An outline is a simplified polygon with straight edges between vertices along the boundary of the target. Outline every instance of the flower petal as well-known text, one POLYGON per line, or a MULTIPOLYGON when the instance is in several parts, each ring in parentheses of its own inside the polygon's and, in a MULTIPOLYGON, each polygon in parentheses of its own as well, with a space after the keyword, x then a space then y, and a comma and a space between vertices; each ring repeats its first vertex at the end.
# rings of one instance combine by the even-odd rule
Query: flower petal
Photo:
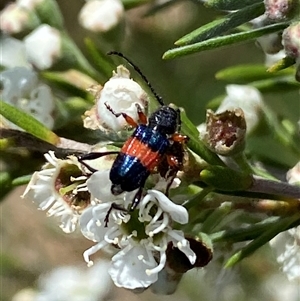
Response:
POLYGON ((134 246, 124 254, 124 252, 120 252, 115 255, 112 259, 112 263, 111 267, 108 271, 112 279, 116 286, 131 289, 144 288, 149 287, 153 283, 157 281, 158 277, 157 273, 149 275, 145 274, 147 269, 155 268, 157 264, 153 256, 149 255, 146 249, 140 246, 134 246))
POLYGON ((109 170, 100 170, 92 174, 92 175, 87 181, 87 185, 88 189, 92 195, 103 202, 112 202, 115 200, 115 196, 111 193, 111 187, 112 183, 109 179, 109 170))
POLYGON ((178 205, 172 202, 166 195, 159 191, 155 190, 148 190, 148 194, 153 197, 156 198, 159 203, 159 205, 162 209, 164 211, 170 214, 171 218, 176 222, 181 223, 179 224, 184 224, 188 223, 188 212, 185 207, 181 206, 183 205, 178 205))

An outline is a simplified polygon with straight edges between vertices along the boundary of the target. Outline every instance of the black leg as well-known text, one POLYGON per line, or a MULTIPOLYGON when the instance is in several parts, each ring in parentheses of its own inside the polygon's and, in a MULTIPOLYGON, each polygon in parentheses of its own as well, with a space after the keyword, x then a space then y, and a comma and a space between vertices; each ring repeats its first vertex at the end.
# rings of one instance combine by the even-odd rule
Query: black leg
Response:
POLYGON ((78 156, 78 161, 86 167, 89 171, 93 172, 93 173, 97 171, 97 170, 93 168, 83 161, 86 160, 93 160, 99 158, 103 156, 115 154, 119 154, 119 152, 117 151, 109 151, 107 152, 102 152, 104 153, 98 152, 93 152, 85 154, 81 156, 78 156))
POLYGON ((107 213, 104 220, 105 226, 106 227, 108 226, 109 218, 110 215, 112 210, 114 209, 125 212, 128 212, 125 208, 115 203, 112 203, 108 211, 107 212, 107 213))
POLYGON ((136 194, 135 195, 130 208, 130 211, 132 211, 136 208, 139 203, 141 199, 144 186, 144 183, 138 190, 136 194))

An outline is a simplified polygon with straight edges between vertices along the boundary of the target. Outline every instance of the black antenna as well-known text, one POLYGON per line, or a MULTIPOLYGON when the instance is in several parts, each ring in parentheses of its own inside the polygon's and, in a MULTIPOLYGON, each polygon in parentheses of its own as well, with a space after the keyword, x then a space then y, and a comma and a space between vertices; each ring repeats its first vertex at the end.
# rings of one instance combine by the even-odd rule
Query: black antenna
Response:
POLYGON ((123 58, 124 59, 130 64, 141 77, 150 89, 153 94, 157 100, 160 104, 160 105, 164 106, 165 105, 162 98, 154 89, 151 84, 146 77, 142 72, 133 62, 120 52, 115 51, 111 51, 106 54, 108 55, 116 55, 123 58))

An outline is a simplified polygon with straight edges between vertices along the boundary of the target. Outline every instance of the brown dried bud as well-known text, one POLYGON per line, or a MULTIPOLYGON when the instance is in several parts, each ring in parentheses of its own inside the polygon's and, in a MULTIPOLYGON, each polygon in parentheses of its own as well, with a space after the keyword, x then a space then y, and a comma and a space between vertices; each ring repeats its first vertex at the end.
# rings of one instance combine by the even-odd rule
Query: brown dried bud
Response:
POLYGON ((265 8, 265 14, 268 18, 269 19, 273 21, 281 21, 286 19, 292 16, 293 12, 297 10, 296 9, 299 4, 298 0, 264 0, 265 8))
POLYGON ((151 285, 151 289, 153 293, 158 294, 168 295, 173 294, 176 290, 181 279, 184 273, 193 268, 198 268, 206 266, 211 260, 213 255, 212 243, 206 234, 201 233, 195 238, 185 238, 189 241, 190 247, 196 255, 196 262, 192 265, 186 255, 171 243, 169 243, 166 252, 167 258, 167 262, 163 270, 159 272, 157 281, 151 285))
POLYGON ((184 273, 193 268, 197 268, 206 266, 211 260, 213 255, 212 245, 210 241, 206 235, 202 234, 201 237, 191 238, 185 238, 190 242, 190 247, 196 255, 196 262, 192 265, 186 255, 177 248, 172 245, 174 244, 169 244, 166 252, 167 256, 167 267, 178 273, 184 273))
POLYGON ((244 115, 243 110, 239 108, 231 111, 228 110, 222 113, 218 114, 214 114, 214 112, 210 110, 207 111, 206 128, 206 132, 204 138, 209 148, 216 153, 220 155, 226 156, 230 156, 235 154, 243 150, 245 145, 246 123, 244 115))

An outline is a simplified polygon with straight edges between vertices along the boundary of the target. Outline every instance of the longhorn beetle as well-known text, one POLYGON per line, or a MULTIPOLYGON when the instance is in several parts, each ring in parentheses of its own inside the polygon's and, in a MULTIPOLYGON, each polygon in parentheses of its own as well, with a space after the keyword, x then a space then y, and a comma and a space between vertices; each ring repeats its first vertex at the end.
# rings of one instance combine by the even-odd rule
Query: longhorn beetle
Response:
MULTIPOLYGON (((143 113, 140 106, 136 104, 139 121, 137 124, 131 117, 124 113, 120 112, 116 112, 106 103, 107 110, 116 117, 123 116, 127 123, 136 129, 124 144, 119 153, 114 151, 101 153, 97 152, 93 152, 79 157, 79 161, 93 172, 97 171, 84 162, 86 160, 92 160, 107 155, 118 154, 110 170, 110 179, 112 183, 111 189, 112 195, 118 195, 125 191, 128 192, 138 189, 132 202, 130 210, 134 210, 140 201, 145 183, 148 177, 151 173, 156 171, 165 177, 171 177, 171 181, 166 188, 167 193, 178 171, 182 168, 183 162, 183 146, 189 138, 179 133, 181 124, 180 111, 164 104, 162 98, 157 94, 148 80, 137 66, 120 52, 112 51, 107 55, 116 55, 126 60, 135 70, 145 82, 161 106, 148 117, 143 113)), ((109 210, 108 216, 113 208, 126 211, 127 209, 115 206, 109 210)), ((107 215, 106 222, 109 220, 107 215)))

